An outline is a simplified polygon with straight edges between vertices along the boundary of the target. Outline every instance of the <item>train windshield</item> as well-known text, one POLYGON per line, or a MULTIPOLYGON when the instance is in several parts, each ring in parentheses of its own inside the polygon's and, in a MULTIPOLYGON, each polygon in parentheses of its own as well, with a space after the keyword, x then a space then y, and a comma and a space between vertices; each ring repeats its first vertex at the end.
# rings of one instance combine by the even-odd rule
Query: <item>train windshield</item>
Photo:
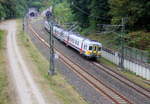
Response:
POLYGON ((89 46, 89 50, 96 51, 101 51, 102 48, 100 46, 94 45, 93 46, 89 46))
POLYGON ((96 51, 97 50, 97 46, 93 46, 93 51, 96 51))
POLYGON ((99 46, 98 51, 101 51, 102 48, 100 47, 99 46))
POLYGON ((89 46, 89 50, 92 50, 92 46, 89 46))

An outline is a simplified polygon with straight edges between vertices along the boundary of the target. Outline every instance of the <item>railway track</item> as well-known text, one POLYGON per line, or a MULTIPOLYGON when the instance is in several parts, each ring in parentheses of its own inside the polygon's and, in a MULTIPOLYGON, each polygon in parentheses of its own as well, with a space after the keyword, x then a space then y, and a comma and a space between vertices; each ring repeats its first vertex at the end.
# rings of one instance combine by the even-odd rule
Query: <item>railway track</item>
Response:
MULTIPOLYGON (((59 54, 60 58, 59 60, 63 62, 68 68, 78 75, 78 76, 92 87, 102 95, 106 97, 108 99, 112 101, 112 103, 117 104, 133 104, 133 102, 128 100, 127 98, 122 95, 118 92, 114 90, 110 87, 105 84, 101 81, 91 74, 78 64, 74 63, 71 59, 66 56, 58 50, 55 48, 56 53, 59 54)), ((45 45, 49 48, 50 47, 48 43, 42 38, 40 36, 32 27, 33 26, 29 25, 30 30, 32 31, 34 36, 37 38, 45 45)))
POLYGON ((150 99, 150 90, 147 89, 131 81, 124 76, 122 75, 110 68, 101 64, 95 62, 91 63, 99 68, 99 69, 104 71, 112 76, 118 80, 119 80, 123 83, 127 85, 137 91, 137 92, 150 99))

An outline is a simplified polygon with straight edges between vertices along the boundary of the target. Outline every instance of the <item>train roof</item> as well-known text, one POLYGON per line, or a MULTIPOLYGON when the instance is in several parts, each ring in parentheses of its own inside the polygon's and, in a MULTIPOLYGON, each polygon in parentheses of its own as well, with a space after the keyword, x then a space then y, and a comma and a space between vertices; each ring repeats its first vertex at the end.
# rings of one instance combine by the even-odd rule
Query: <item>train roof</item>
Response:
POLYGON ((99 41, 95 40, 92 40, 79 34, 74 32, 72 32, 73 34, 74 35, 78 37, 82 38, 88 41, 95 42, 95 43, 99 41))
POLYGON ((88 38, 83 36, 78 33, 70 31, 68 31, 65 29, 64 29, 57 25, 54 25, 61 30, 63 30, 65 32, 69 32, 71 36, 72 35, 75 36, 75 37, 84 39, 85 41, 95 44, 103 45, 101 43, 96 40, 92 40, 88 38))

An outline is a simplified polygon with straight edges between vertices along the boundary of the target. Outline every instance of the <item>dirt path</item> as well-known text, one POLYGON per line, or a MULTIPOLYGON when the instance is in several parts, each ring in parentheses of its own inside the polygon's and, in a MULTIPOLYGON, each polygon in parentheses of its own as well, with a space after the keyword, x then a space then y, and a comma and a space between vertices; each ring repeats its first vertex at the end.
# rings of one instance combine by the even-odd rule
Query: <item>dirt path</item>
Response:
POLYGON ((41 93, 39 89, 33 79, 33 77, 29 71, 30 69, 29 70, 28 66, 23 59, 23 58, 19 49, 19 47, 16 40, 16 22, 15 20, 11 20, 4 23, 0 26, 1 29, 4 29, 8 31, 7 40, 7 50, 8 58, 10 66, 10 71, 14 84, 16 88, 17 96, 16 96, 18 104, 46 104, 46 102, 41 93))

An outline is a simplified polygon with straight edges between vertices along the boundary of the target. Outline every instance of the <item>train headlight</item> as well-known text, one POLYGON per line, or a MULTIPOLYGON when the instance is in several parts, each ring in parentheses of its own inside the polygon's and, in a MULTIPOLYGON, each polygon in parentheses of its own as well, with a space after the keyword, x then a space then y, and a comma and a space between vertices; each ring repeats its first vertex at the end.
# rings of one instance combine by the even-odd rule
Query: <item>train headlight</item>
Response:
POLYGON ((101 54, 101 52, 98 52, 97 55, 100 56, 101 54))
POLYGON ((94 51, 92 52, 95 54, 98 52, 94 51))
POLYGON ((84 54, 89 55, 92 53, 90 51, 85 51, 87 52, 84 54))

